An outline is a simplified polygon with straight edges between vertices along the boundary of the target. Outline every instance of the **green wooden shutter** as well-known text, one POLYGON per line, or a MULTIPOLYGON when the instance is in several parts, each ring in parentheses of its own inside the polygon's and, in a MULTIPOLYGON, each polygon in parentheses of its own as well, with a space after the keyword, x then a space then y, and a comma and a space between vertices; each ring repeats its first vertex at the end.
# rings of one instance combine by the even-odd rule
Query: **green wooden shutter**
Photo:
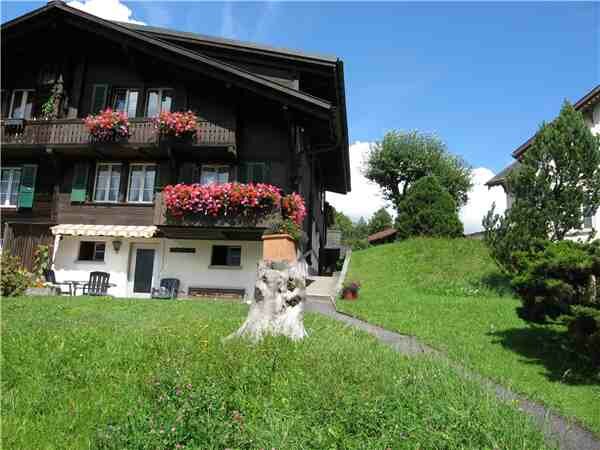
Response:
POLYGON ((21 178, 19 191, 18 206, 20 208, 32 208, 35 190, 36 177, 37 173, 37 165, 23 165, 21 172, 21 178))
POLYGON ((179 175, 178 182, 181 183, 189 184, 197 182, 196 178, 198 174, 196 164, 192 162, 184 162, 180 167, 179 171, 179 175))
POLYGON ((81 163, 76 163, 74 167, 71 192, 71 202, 82 202, 86 201, 88 180, 89 165, 86 161, 81 163))
POLYGON ((238 179, 237 181, 241 183, 247 183, 249 182, 249 178, 248 174, 249 170, 249 166, 248 163, 242 162, 240 162, 238 166, 238 179))
POLYGON ((271 172, 271 167, 272 167, 270 162, 266 162, 264 163, 263 164, 263 177, 264 183, 272 183, 271 172))
POLYGON ((162 161, 157 164, 157 172, 155 180, 155 192, 159 192, 163 190, 165 186, 171 184, 171 169, 169 161, 162 161))
POLYGON ((105 108, 107 100, 108 92, 108 85, 104 84, 95 84, 93 87, 92 100, 90 110, 91 114, 96 114, 105 108))

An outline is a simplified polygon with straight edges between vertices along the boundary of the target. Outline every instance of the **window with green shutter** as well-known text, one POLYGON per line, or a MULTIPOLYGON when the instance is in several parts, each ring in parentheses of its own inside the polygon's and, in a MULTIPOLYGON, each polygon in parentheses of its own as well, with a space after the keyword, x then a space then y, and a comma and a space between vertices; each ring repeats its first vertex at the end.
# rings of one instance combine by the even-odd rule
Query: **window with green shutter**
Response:
POLYGON ((21 172, 21 181, 19 191, 18 208, 32 208, 35 190, 36 177, 37 173, 37 165, 23 165, 21 172))
POLYGON ((89 164, 86 162, 75 164, 74 169, 72 186, 71 191, 71 202, 82 202, 86 201, 87 195, 88 178, 89 168, 89 164))
POLYGON ((96 114, 104 109, 106 105, 108 94, 109 86, 105 84, 94 84, 93 87, 92 98, 90 110, 91 114, 96 114))
POLYGON ((271 164, 267 162, 243 162, 239 164, 238 175, 238 180, 243 183, 271 183, 271 164))

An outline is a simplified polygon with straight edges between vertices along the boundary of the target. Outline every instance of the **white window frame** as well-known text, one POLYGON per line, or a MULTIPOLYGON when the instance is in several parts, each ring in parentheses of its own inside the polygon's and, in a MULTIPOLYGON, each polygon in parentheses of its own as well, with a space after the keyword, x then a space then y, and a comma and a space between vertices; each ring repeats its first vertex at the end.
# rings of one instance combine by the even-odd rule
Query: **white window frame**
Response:
MULTIPOLYGON (((8 184, 9 189, 11 188, 15 170, 19 170, 21 173, 19 177, 19 184, 17 188, 17 202, 14 204, 6 203, 0 204, 0 208, 9 208, 13 209, 18 207, 18 195, 21 182, 22 171, 22 167, 18 166, 10 166, 6 167, 2 167, 0 171, 10 170, 10 175, 9 179, 8 184)), ((12 191, 9 190, 7 200, 10 201, 12 191)))
MULTIPOLYGON (((119 203, 119 191, 117 194, 117 198, 114 200, 100 200, 96 199, 96 190, 100 168, 102 166, 110 166, 109 175, 107 179, 108 186, 105 190, 106 193, 105 196, 108 197, 110 188, 110 184, 113 167, 118 166, 122 168, 122 163, 104 162, 98 162, 96 165, 96 171, 94 180, 93 195, 93 203, 119 203)), ((119 187, 121 181, 122 173, 122 169, 119 178, 119 187)))
POLYGON ((582 229, 586 231, 588 230, 592 230, 594 225, 594 217, 593 215, 589 216, 583 215, 582 219, 582 229), (586 223, 585 223, 588 219, 589 221, 590 226, 586 226, 586 223))
POLYGON ((148 109, 150 96, 150 92, 157 91, 159 95, 159 102, 158 115, 163 112, 162 109, 162 96, 164 91, 172 91, 172 99, 171 108, 169 112, 172 112, 173 108, 172 107, 174 102, 175 96, 175 90, 170 87, 155 87, 153 88, 149 88, 146 90, 145 109, 145 116, 150 117, 148 114, 148 109))
MULTIPOLYGON (((230 182, 230 178, 231 166, 226 164, 202 164, 200 168, 200 184, 203 185, 207 185, 209 184, 203 182, 203 173, 205 168, 218 169, 223 168, 227 169, 227 174, 228 174, 226 183, 230 182)), ((223 183, 216 183, 219 184, 225 184, 223 183)))
POLYGON ((145 186, 145 177, 146 171, 148 167, 153 167, 155 170, 155 184, 153 187, 153 191, 156 184, 156 178, 157 172, 156 167, 158 166, 154 163, 133 163, 129 165, 129 171, 127 188, 126 203, 145 204, 152 204, 154 201, 154 194, 152 200, 148 201, 143 201, 143 193, 145 186), (140 189, 140 193, 137 200, 130 200, 129 195, 131 188, 131 183, 133 171, 132 168, 137 166, 143 168, 142 184, 140 189))
POLYGON ((124 113, 128 115, 128 118, 136 118, 140 99, 141 99, 141 90, 137 88, 121 88, 117 87, 113 89, 112 100, 112 106, 113 110, 116 110, 116 106, 117 94, 120 91, 125 91, 126 95, 125 106, 124 113), (136 110, 133 116, 129 116, 128 109, 129 111, 129 103, 130 99, 129 95, 133 92, 137 92, 138 96, 136 104, 136 110))
POLYGON ((20 105, 23 110, 24 114, 22 118, 16 118, 19 119, 28 119, 32 118, 30 113, 28 117, 25 113, 25 105, 27 104, 27 100, 30 92, 35 92, 35 89, 12 89, 11 99, 8 118, 14 118, 14 106, 15 94, 18 92, 23 92, 21 101, 21 105, 20 105))

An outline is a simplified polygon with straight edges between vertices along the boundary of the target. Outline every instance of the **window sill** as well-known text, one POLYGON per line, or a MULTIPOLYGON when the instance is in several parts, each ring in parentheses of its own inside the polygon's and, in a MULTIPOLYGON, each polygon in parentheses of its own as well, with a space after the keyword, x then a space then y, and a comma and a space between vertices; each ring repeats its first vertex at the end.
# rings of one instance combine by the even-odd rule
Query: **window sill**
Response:
POLYGON ((0 205, 0 209, 18 209, 18 206, 16 205, 0 205))
POLYGON ((210 269, 214 269, 237 270, 242 270, 243 268, 243 266, 237 266, 217 265, 209 265, 208 268, 210 269))
MULTIPOLYGON (((121 206, 119 207, 134 206, 151 207, 155 204, 152 202, 114 202, 88 201, 83 203, 83 205, 88 206, 121 206)), ((74 203, 79 203, 77 202, 71 202, 74 203)))
POLYGON ((76 264, 106 264, 106 262, 104 260, 100 261, 101 260, 96 261, 92 260, 78 260, 78 259, 74 261, 76 264))

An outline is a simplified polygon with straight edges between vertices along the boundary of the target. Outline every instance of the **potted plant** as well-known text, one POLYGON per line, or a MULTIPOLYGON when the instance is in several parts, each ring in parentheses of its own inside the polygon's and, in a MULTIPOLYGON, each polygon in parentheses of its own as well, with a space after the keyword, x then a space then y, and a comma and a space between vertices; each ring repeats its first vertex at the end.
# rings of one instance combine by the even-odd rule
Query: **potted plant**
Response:
POLYGON ((296 245, 301 236, 302 232, 299 226, 291 219, 286 219, 282 217, 274 222, 270 226, 263 235, 263 260, 272 261, 287 261, 291 262, 297 259, 296 245))
POLYGON ((360 287, 360 283, 356 281, 354 281, 344 284, 342 291, 342 295, 343 299, 350 300, 354 300, 358 298, 358 294, 360 287))
POLYGON ((90 115, 84 119, 85 125, 89 132, 92 142, 115 142, 129 138, 130 134, 130 125, 126 114, 108 108, 96 115, 90 115))
POLYGON ((162 112, 155 120, 155 126, 159 134, 160 138, 174 139, 191 141, 196 135, 198 131, 198 120, 196 115, 191 111, 185 112, 162 112))

